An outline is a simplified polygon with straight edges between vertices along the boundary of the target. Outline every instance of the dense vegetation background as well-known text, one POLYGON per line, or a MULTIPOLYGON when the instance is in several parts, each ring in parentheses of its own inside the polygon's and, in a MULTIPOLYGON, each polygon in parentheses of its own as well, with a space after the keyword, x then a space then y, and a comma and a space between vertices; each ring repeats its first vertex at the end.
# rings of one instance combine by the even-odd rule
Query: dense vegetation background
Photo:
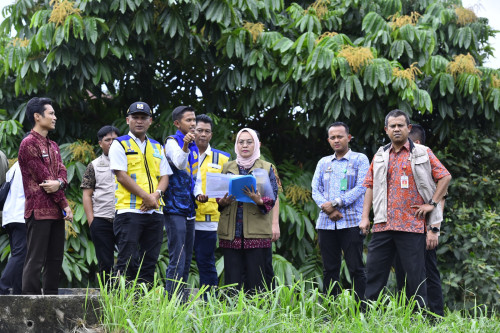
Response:
MULTIPOLYGON (((194 106, 198 113, 208 113, 217 121, 212 145, 231 152, 235 133, 243 126, 255 128, 262 134, 265 157, 278 166, 285 190, 280 197, 281 237, 275 246, 274 266, 276 274, 287 284, 301 278, 316 281, 320 287, 322 270, 314 225, 318 210, 311 198, 310 185, 316 162, 331 151, 327 144, 325 126, 336 120, 348 122, 354 137, 351 147, 372 157, 377 147, 387 141, 383 129, 383 120, 389 109, 400 108, 411 114, 412 121, 428 129, 428 144, 452 173, 454 179, 450 188, 440 246, 438 251, 446 303, 451 308, 469 308, 475 304, 500 305, 500 264, 499 169, 500 71, 481 66, 491 52, 487 39, 494 33, 485 19, 462 7, 460 0, 325 0, 292 2, 281 0, 44 0, 20 0, 4 9, 6 18, 0 26, 0 143, 9 158, 15 159, 20 140, 29 127, 24 115, 26 102, 33 96, 47 96, 56 100, 57 131, 50 136, 61 145, 71 185, 67 192, 75 213, 74 223, 68 227, 64 264, 64 286, 95 286, 96 259, 81 201, 80 181, 85 167, 98 153, 95 134, 101 126, 112 123, 125 131, 124 113, 129 104, 137 100, 145 101, 154 108, 155 116, 149 135, 161 141, 174 131, 170 116, 172 109, 181 104, 194 106)), ((6 234, 0 234, 0 267, 6 263, 10 251, 6 234)), ((158 274, 164 278, 168 255, 165 241, 157 267, 158 274)), ((349 283, 350 276, 343 266, 342 280, 349 283)), ((218 260, 218 272, 223 276, 223 261, 218 260)), ((197 274, 191 274, 190 282, 197 285, 197 274)))

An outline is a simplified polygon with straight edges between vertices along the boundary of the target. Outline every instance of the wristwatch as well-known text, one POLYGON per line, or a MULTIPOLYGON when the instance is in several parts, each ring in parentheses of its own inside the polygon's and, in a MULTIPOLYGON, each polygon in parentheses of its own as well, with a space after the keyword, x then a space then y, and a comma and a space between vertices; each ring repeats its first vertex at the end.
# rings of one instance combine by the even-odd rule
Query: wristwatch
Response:
POLYGON ((64 189, 64 182, 62 180, 58 179, 58 180, 60 184, 59 188, 60 190, 64 189))
POLYGON ((163 195, 163 191, 159 189, 157 189, 156 192, 158 192, 160 195, 160 199, 163 195))
POLYGON ((433 207, 437 207, 437 205, 438 203, 434 201, 433 200, 431 197, 431 201, 430 199, 429 204, 435 206, 433 207))
POLYGON ((440 232, 440 228, 436 227, 431 227, 430 230, 434 233, 439 233, 440 232))

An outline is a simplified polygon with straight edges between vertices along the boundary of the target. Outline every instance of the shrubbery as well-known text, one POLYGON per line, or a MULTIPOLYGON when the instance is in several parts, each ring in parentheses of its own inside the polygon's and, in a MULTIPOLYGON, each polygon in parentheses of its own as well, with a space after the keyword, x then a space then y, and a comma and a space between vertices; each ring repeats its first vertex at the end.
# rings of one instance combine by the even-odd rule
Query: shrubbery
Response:
POLYGON ((449 307, 470 307, 476 304, 486 304, 497 309, 500 307, 500 156, 500 145, 498 133, 483 133, 479 130, 466 130, 458 133, 438 154, 454 177, 450 187, 445 210, 445 222, 442 227, 443 233, 438 251, 439 266, 442 276, 445 300, 449 307))

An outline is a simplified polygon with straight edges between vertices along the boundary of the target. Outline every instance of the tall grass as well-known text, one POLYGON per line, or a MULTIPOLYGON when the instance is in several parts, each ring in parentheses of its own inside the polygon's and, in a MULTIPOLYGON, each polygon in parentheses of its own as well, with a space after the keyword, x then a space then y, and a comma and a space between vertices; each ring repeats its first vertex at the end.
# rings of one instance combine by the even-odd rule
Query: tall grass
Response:
POLYGON ((215 292, 203 288, 196 294, 192 294, 189 301, 185 302, 175 293, 170 299, 166 297, 164 288, 156 281, 153 287, 149 289, 144 285, 131 282, 128 286, 122 278, 115 288, 101 287, 101 325, 107 332, 279 332, 449 332, 500 332, 500 320, 496 314, 486 316, 479 307, 476 313, 455 312, 449 313, 442 319, 436 319, 434 315, 418 307, 415 300, 391 295, 381 295, 376 302, 369 302, 363 311, 351 292, 345 290, 337 297, 325 297, 315 289, 308 288, 308 281, 300 281, 292 285, 279 285, 273 290, 251 295, 229 288, 222 288, 215 292), (204 291, 206 296, 204 301, 202 295, 204 291))

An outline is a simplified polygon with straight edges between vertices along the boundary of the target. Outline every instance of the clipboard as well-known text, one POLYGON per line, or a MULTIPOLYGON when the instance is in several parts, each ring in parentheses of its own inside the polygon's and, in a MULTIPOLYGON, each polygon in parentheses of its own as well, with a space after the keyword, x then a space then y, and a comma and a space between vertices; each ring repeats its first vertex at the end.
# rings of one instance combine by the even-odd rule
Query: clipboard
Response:
POLYGON ((229 195, 235 196, 237 202, 244 202, 251 203, 255 204, 253 200, 245 194, 244 195, 243 189, 246 187, 251 188, 253 187, 256 191, 256 187, 257 183, 255 177, 251 175, 247 175, 243 176, 237 176, 231 179, 229 185, 229 195))

